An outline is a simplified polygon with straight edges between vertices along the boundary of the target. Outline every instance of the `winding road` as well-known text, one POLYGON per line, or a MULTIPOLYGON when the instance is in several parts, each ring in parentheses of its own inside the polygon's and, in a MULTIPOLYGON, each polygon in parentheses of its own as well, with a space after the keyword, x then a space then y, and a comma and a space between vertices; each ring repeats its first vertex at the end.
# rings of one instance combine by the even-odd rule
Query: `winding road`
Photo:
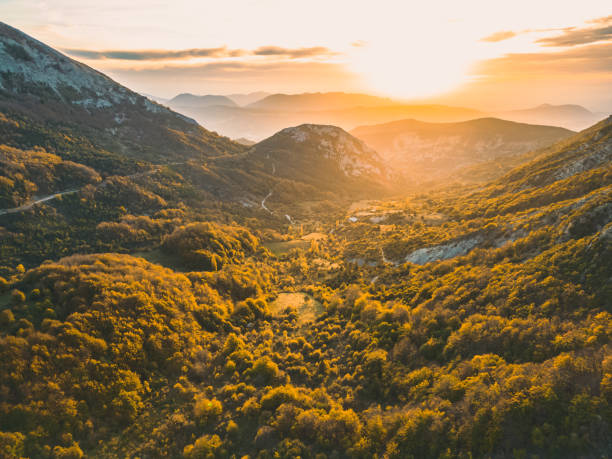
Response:
POLYGON ((272 214, 272 211, 266 207, 265 202, 271 195, 272 197, 273 191, 270 191, 262 201, 261 203, 261 207, 267 211, 272 214))
MULTIPOLYGON (((59 192, 39 198, 15 208, 4 209, 0 209, 0 215, 10 214, 22 212, 30 209, 36 205, 45 202, 61 197, 61 196, 78 193, 83 188, 77 188, 59 192)), ((163 166, 177 165, 186 163, 168 163, 170 164, 155 165, 152 170, 136 173, 122 177, 129 178, 134 178, 151 175, 152 174, 159 171, 163 166)), ((108 178, 98 184, 97 187, 103 186, 107 182, 108 178)), ((263 201, 261 205, 265 208, 263 201)), ((270 213, 270 211, 266 208, 270 213)))
POLYGON ((65 195, 77 193, 81 189, 73 189, 60 192, 45 196, 15 208, 5 209, 0 209, 0 215, 16 213, 31 209, 35 205, 58 198, 65 195))

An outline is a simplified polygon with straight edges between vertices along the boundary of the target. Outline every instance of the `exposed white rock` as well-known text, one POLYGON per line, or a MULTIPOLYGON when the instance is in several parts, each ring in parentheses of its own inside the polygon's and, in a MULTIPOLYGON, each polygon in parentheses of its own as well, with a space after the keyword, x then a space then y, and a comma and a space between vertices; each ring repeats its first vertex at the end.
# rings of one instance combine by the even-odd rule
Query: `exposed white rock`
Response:
MULTIPOLYGON (((59 97, 87 109, 103 109, 112 107, 122 103, 136 104, 144 102, 145 109, 153 113, 169 112, 169 110, 147 99, 138 96, 101 73, 68 57, 39 41, 5 24, 0 23, 0 74, 4 74, 17 88, 21 85, 35 85, 48 88, 59 97)), ((6 89, 15 89, 1 84, 4 80, 0 77, 0 85, 6 89)))
POLYGON ((316 143, 318 152, 325 158, 336 162, 345 175, 356 176, 367 174, 383 175, 383 171, 380 166, 382 161, 378 153, 359 140, 340 128, 332 126, 306 124, 295 127, 285 128, 276 135, 287 135, 297 143, 309 141, 316 143))
POLYGON ((435 246, 423 248, 416 250, 405 257, 406 262, 422 265, 430 262, 449 259, 466 254, 481 242, 481 238, 477 237, 459 240, 435 246))
POLYGON ((381 223, 381 222, 386 220, 387 219, 387 215, 381 215, 379 216, 374 216, 369 219, 371 223, 375 223, 376 224, 381 223))
POLYGON ((603 144, 593 145, 590 150, 590 154, 568 164, 554 172, 554 177, 557 180, 561 180, 572 176, 587 170, 592 169, 609 162, 612 161, 612 143, 601 143, 603 144))

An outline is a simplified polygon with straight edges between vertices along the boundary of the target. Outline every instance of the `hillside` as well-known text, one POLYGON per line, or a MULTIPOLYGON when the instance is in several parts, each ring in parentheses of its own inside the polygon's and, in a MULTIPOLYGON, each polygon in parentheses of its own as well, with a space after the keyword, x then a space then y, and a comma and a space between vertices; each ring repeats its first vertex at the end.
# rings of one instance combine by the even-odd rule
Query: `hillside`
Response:
POLYGON ((284 129, 251 147, 245 154, 212 160, 204 167, 189 165, 175 168, 192 183, 198 183, 210 193, 223 200, 240 202, 248 208, 256 207, 272 215, 283 217, 300 216, 305 210, 300 206, 310 203, 334 201, 336 205, 343 205, 352 200, 373 196, 381 197, 392 191, 396 185, 377 153, 342 129, 333 126, 303 125, 284 129))
MULTIPOLYGON (((24 270, 8 267, 0 319, 0 383, 4 388, 0 414, 3 446, 16 457, 87 456, 101 457, 166 455, 191 457, 261 454, 415 457, 513 456, 522 455, 591 457, 610 449, 611 366, 608 346, 612 335, 610 303, 612 271, 611 118, 549 149, 531 163, 474 192, 458 189, 388 200, 357 202, 340 217, 329 208, 319 207, 315 219, 283 227, 267 212, 230 225, 214 221, 239 218, 239 209, 226 208, 220 213, 197 213, 191 205, 159 211, 146 218, 136 206, 130 215, 107 215, 88 243, 133 254, 77 255, 24 270), (270 231, 267 221, 287 238, 268 251, 270 231), (319 231, 299 240, 305 228, 319 231)), ((327 135, 348 142, 351 137, 328 127, 302 126, 280 132, 248 153, 256 159, 288 158, 295 145, 327 135)), ((4 250, 16 242, 5 239, 4 250)))
MULTIPOLYGON (((36 126, 35 131, 51 130, 54 136, 61 132, 66 138, 85 137, 90 140, 94 148, 119 153, 125 156, 161 163, 182 160, 186 158, 202 158, 240 152, 242 147, 225 138, 205 130, 191 119, 170 110, 116 83, 104 75, 70 58, 5 24, 0 22, 0 109, 12 118, 23 119, 25 123, 36 126)), ((3 140, 13 144, 31 142, 30 146, 36 146, 33 141, 37 134, 21 131, 19 140, 3 140)))
MULTIPOLYGON (((414 120, 404 120, 371 126, 362 126, 350 131, 353 135, 361 139, 380 153, 386 161, 396 169, 407 175, 414 181, 436 181, 450 176, 458 177, 461 169, 481 165, 490 169, 491 173, 483 175, 488 179, 502 174, 521 161, 520 155, 548 146, 571 135, 572 131, 557 127, 522 124, 493 118, 483 118, 457 123, 430 123, 414 120)), ((471 174, 482 181, 483 172, 471 174)))
POLYGON ((257 143, 249 153, 249 157, 253 160, 264 161, 274 165, 273 169, 275 174, 281 177, 295 179, 299 176, 304 180, 325 182, 331 178, 338 180, 344 178, 366 178, 384 180, 386 174, 383 163, 378 154, 366 145, 340 128, 333 126, 324 126, 307 124, 284 129, 269 138, 257 143))

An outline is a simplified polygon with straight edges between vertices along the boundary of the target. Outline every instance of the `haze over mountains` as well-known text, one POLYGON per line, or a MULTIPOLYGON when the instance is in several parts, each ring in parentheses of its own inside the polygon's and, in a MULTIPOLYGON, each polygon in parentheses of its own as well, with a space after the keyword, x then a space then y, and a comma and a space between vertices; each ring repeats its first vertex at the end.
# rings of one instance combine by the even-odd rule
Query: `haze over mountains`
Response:
MULTIPOLYGON (((507 170, 511 165, 521 162, 520 155, 533 151, 570 136, 573 132, 563 128, 524 124, 492 118, 482 118, 458 123, 430 123, 414 120, 402 120, 379 125, 358 127, 350 132, 379 152, 386 161, 397 171, 406 174, 411 181, 429 181, 456 176, 461 168, 487 163, 491 173, 495 173, 494 163, 498 164, 500 174, 507 170)), ((473 179, 483 179, 472 170, 473 179)), ((491 179, 493 175, 487 175, 485 179, 491 179)))
POLYGON ((192 108, 212 106, 218 105, 219 106, 225 106, 236 107, 237 105, 231 98, 224 96, 207 95, 201 96, 194 96, 193 94, 180 94, 168 101, 168 105, 184 108, 192 108))
POLYGON ((265 97, 252 108, 214 105, 202 108, 199 96, 180 97, 194 111, 244 120, 235 127, 245 135, 249 119, 261 133, 285 119, 283 127, 254 145, 242 145, 140 95, 9 26, 0 26, 0 457, 53 459, 93 457, 274 458, 336 458, 600 457, 612 454, 612 116, 577 134, 562 128, 485 118, 471 109, 436 106, 385 105, 382 99, 335 93, 333 110, 311 111, 325 95, 265 97), (353 122, 367 118, 371 124, 351 131, 332 125, 290 123, 307 115, 353 122), (475 167, 494 180, 468 186, 454 184, 458 167, 475 167), (415 168, 435 182, 430 188, 420 183, 415 168), (407 114, 421 117, 387 123, 389 117, 407 114), (351 99, 374 105, 354 107, 351 99))
POLYGON ((525 123, 534 124, 541 124, 559 126, 574 130, 581 130, 591 126, 606 116, 606 113, 594 113, 579 105, 556 105, 545 104, 528 109, 500 112, 495 115, 504 119, 525 123))
POLYGON ((276 94, 266 96, 246 105, 237 107, 228 100, 232 96, 216 99, 212 96, 191 96, 192 100, 187 102, 184 94, 167 102, 168 106, 197 120, 202 124, 218 132, 233 138, 244 137, 254 140, 261 140, 288 125, 311 124, 332 124, 350 130, 362 125, 378 124, 405 119, 416 119, 427 122, 456 122, 492 116, 503 119, 530 124, 557 126, 572 130, 581 130, 603 118, 605 114, 591 112, 583 107, 575 105, 543 105, 530 109, 498 112, 490 113, 463 107, 453 107, 433 104, 425 105, 417 105, 369 95, 341 93, 276 94))
POLYGON ((312 95, 277 95, 269 96, 245 107, 207 106, 180 107, 174 104, 169 104, 171 108, 181 112, 216 131, 233 138, 244 137, 254 140, 261 140, 289 125, 312 124, 335 125, 347 130, 363 124, 378 123, 410 117, 428 121, 446 122, 471 119, 482 116, 481 112, 472 109, 434 105, 407 105, 371 96, 344 94, 340 98, 336 92, 330 96, 332 100, 331 109, 319 101, 327 99, 326 94, 312 95))

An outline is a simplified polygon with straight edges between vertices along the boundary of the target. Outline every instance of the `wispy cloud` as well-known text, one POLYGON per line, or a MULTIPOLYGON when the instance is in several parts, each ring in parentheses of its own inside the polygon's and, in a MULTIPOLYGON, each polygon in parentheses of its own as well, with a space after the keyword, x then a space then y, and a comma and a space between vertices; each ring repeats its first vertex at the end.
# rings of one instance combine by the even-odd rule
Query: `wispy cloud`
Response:
POLYGON ((597 24, 603 23, 606 24, 612 23, 612 15, 608 15, 610 16, 600 17, 602 18, 597 18, 587 21, 588 23, 597 24))
POLYGON ((325 47, 295 48, 285 48, 274 46, 266 46, 258 48, 252 52, 253 55, 262 56, 279 56, 293 58, 315 57, 336 55, 336 53, 325 47))
POLYGON ((527 77, 535 75, 546 75, 571 74, 608 73, 612 72, 612 43, 595 44, 583 47, 571 48, 556 52, 522 53, 514 53, 505 55, 501 57, 484 61, 478 64, 474 70, 474 74, 483 77, 509 79, 507 78, 527 77))
POLYGON ((63 50, 68 54, 75 57, 92 60, 107 60, 146 61, 185 60, 196 58, 222 58, 246 56, 274 56, 292 59, 319 57, 328 57, 338 54, 325 47, 286 48, 274 46, 265 46, 252 50, 230 49, 226 47, 208 48, 198 48, 179 50, 102 50, 68 49, 63 50))
POLYGON ((480 41, 487 42, 498 42, 506 40, 514 37, 518 34, 517 33, 513 31, 500 31, 492 34, 488 36, 482 38, 480 41))
POLYGON ((312 91, 324 91, 337 90, 356 91, 363 89, 360 77, 348 71, 342 64, 317 60, 312 61, 296 59, 279 60, 253 59, 223 60, 194 64, 178 62, 157 67, 141 67, 131 68, 117 67, 106 70, 110 75, 127 85, 149 93, 159 92, 170 94, 187 92, 207 91, 207 93, 222 93, 231 91, 239 80, 247 90, 261 90, 279 92, 292 92, 294 87, 307 88, 312 91))
POLYGON ((101 51, 77 49, 65 49, 64 51, 73 56, 93 60, 113 59, 118 60, 125 60, 142 61, 149 60, 153 61, 162 60, 177 60, 188 59, 196 57, 218 57, 241 56, 246 52, 239 50, 229 50, 223 46, 218 48, 199 48, 180 50, 109 50, 101 51))
POLYGON ((563 33, 556 36, 542 38, 536 41, 544 46, 567 47, 605 41, 612 39, 612 16, 608 16, 589 21, 589 23, 599 25, 595 27, 579 28, 571 27, 563 29, 563 33))

